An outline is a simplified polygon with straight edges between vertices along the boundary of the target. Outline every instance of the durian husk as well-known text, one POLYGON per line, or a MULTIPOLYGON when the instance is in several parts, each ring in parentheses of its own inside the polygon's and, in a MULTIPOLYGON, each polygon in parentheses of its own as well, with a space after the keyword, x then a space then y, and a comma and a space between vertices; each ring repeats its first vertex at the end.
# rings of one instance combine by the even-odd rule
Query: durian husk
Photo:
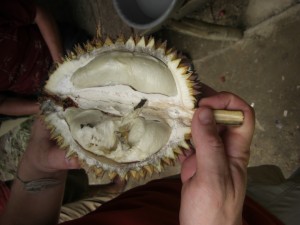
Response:
MULTIPOLYGON (((182 154, 185 150, 191 148, 190 140, 191 134, 186 132, 185 136, 185 140, 180 143, 167 153, 160 151, 154 154, 144 161, 121 164, 102 156, 97 156, 89 152, 83 153, 86 155, 90 155, 94 160, 88 162, 84 156, 70 148, 70 147, 59 134, 54 126, 45 120, 48 128, 51 134, 51 138, 55 140, 59 146, 67 151, 66 157, 78 157, 81 164, 88 174, 93 174, 97 178, 101 178, 105 175, 112 179, 118 176, 123 180, 134 179, 138 180, 146 177, 150 177, 156 173, 160 173, 166 167, 177 165, 178 156, 182 154)), ((145 53, 150 54, 154 53, 162 57, 167 61, 171 62, 173 67, 180 71, 182 78, 186 83, 189 93, 188 97, 193 107, 195 107, 200 97, 200 82, 198 79, 198 75, 193 71, 189 60, 172 48, 167 48, 167 42, 156 41, 153 37, 146 37, 132 36, 127 39, 121 35, 114 41, 109 37, 103 39, 98 34, 94 39, 82 45, 77 44, 73 51, 69 52, 64 58, 62 63, 56 65, 56 69, 63 63, 68 61, 77 59, 83 55, 92 52, 101 48, 107 50, 117 48, 121 49, 125 46, 132 49, 139 48, 143 48, 145 53)), ((55 99, 56 104, 61 104, 66 108, 70 106, 74 106, 74 102, 70 103, 64 100, 63 101, 49 93, 45 92, 43 100, 44 102, 46 98, 55 99)), ((45 114, 43 118, 47 118, 45 114)))

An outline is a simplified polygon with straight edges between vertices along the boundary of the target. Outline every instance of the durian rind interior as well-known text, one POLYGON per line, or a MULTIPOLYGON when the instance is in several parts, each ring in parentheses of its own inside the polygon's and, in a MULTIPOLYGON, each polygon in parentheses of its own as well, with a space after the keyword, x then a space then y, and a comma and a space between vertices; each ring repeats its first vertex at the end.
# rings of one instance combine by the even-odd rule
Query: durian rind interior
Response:
POLYGON ((122 177, 127 177, 133 171, 150 171, 149 167, 159 170, 162 161, 175 160, 179 148, 187 148, 186 137, 190 132, 191 119, 199 87, 197 76, 190 70, 189 65, 183 65, 175 52, 166 50, 164 44, 157 46, 153 38, 149 40, 130 38, 126 41, 119 39, 114 43, 107 39, 103 46, 97 38, 84 49, 77 47, 77 54, 70 55, 51 75, 44 89, 50 98, 42 104, 46 121, 52 129, 52 136, 57 139, 61 146, 68 149, 69 155, 76 154, 88 167, 106 171, 112 174, 118 174, 122 177), (73 102, 66 106, 64 102, 73 102))

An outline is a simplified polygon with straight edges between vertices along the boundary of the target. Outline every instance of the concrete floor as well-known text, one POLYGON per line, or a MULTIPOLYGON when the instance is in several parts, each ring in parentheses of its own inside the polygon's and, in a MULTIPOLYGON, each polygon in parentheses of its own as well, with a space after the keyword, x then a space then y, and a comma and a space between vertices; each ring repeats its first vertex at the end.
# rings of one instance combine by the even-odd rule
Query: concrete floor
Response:
MULTIPOLYGON (((254 108, 256 112, 256 130, 252 146, 250 165, 273 164, 280 166, 286 176, 299 166, 300 144, 300 44, 300 5, 292 0, 266 0, 262 1, 256 0, 240 1, 242 9, 234 5, 238 1, 224 1, 218 0, 213 7, 215 12, 229 12, 232 16, 222 14, 223 18, 214 18, 213 22, 221 24, 228 22, 245 31, 242 39, 238 41, 215 41, 204 38, 197 38, 165 29, 160 31, 158 35, 168 40, 169 45, 175 47, 190 56, 202 81, 217 90, 224 90, 236 93, 249 102, 254 108)), ((91 34, 95 34, 95 26, 101 25, 103 35, 109 35, 114 37, 121 33, 130 34, 133 30, 123 23, 119 18, 109 0, 70 0, 52 1, 40 0, 41 4, 46 6, 54 15, 58 21, 68 22, 84 29, 91 34)), ((212 10, 203 10, 197 16, 210 23, 212 10)))
POLYGON ((254 107, 256 114, 256 129, 252 145, 250 165, 274 164, 279 166, 287 176, 299 166, 300 140, 300 65, 300 5, 298 4, 283 11, 277 15, 269 18, 254 26, 246 28, 243 38, 235 43, 230 43, 222 41, 214 41, 190 37, 170 31, 166 32, 166 37, 171 37, 171 44, 188 53, 193 60, 196 70, 199 74, 202 81, 217 90, 223 90, 233 92, 244 98, 250 104, 254 107))

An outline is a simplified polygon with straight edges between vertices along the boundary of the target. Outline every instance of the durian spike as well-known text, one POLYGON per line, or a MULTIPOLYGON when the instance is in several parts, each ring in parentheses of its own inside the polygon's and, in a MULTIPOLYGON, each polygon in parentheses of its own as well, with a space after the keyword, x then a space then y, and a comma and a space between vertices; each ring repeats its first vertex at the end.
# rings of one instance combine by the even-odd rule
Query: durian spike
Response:
POLYGON ((162 157, 162 162, 168 166, 169 166, 173 163, 171 162, 172 160, 170 158, 166 157, 164 157, 163 159, 162 157))
POLYGON ((96 37, 97 39, 101 39, 102 35, 102 31, 100 23, 98 23, 96 30, 96 37))
POLYGON ((127 173, 122 177, 121 176, 121 180, 123 180, 128 181, 129 179, 129 177, 127 173))
POLYGON ((134 49, 135 47, 135 42, 132 36, 130 36, 130 37, 126 42, 125 44, 128 49, 134 49))
POLYGON ((120 34, 115 42, 116 45, 124 45, 125 43, 125 38, 123 34, 121 34, 121 36, 120 34))
POLYGON ((177 147, 173 149, 174 153, 178 155, 181 155, 183 152, 181 148, 179 147, 177 147))
POLYGON ((77 56, 79 56, 85 53, 85 51, 80 44, 77 44, 74 49, 76 53, 77 56))
POLYGON ((147 48, 152 49, 154 49, 155 45, 155 39, 152 37, 150 37, 147 44, 147 48))
POLYGON ((68 159, 71 159, 69 158, 74 157, 72 156, 76 153, 74 151, 70 150, 68 150, 65 157, 68 159))
POLYGON ((154 169, 152 165, 148 165, 144 166, 144 168, 150 176, 151 177, 154 171, 154 169))
POLYGON ((130 175, 135 179, 137 179, 138 175, 137 171, 133 170, 130 170, 130 175))
POLYGON ((136 45, 138 47, 140 47, 145 48, 146 44, 146 42, 144 37, 140 38, 140 39, 136 45))
POLYGON ((111 37, 108 37, 105 39, 104 46, 110 46, 114 44, 114 42, 109 38, 111 37))
POLYGON ((117 176, 117 173, 113 171, 108 173, 108 177, 112 180, 117 176))
POLYGON ((164 43, 158 43, 160 44, 156 46, 158 46, 156 50, 162 54, 165 55, 167 47, 167 41, 162 42, 164 43))
POLYGON ((141 178, 145 177, 145 171, 142 169, 141 168, 138 172, 141 178))
POLYGON ((103 44, 102 39, 98 38, 94 38, 91 42, 91 43, 95 48, 99 48, 103 46, 103 44))
POLYGON ((158 162, 154 165, 154 169, 157 173, 161 173, 162 169, 163 169, 162 166, 161 162, 160 161, 158 162))
POLYGON ((94 46, 89 42, 88 41, 85 45, 84 43, 84 47, 86 51, 86 52, 90 52, 94 50, 94 46))
POLYGON ((99 176, 103 174, 104 172, 104 170, 103 169, 99 167, 95 167, 94 169, 93 167, 94 173, 97 175, 95 176, 99 176))

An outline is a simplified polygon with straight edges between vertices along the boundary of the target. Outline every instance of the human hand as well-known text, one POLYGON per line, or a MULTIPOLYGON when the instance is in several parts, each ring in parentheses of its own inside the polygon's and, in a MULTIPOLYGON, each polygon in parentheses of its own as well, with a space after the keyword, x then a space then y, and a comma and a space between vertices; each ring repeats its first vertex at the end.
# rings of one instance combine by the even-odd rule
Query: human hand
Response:
MULTIPOLYGON (((55 141, 50 140, 50 133, 46 128, 44 124, 40 119, 36 119, 32 127, 31 136, 26 150, 23 156, 20 166, 24 168, 24 164, 26 164, 27 171, 29 167, 31 171, 42 175, 43 173, 48 176, 51 174, 70 169, 76 169, 80 168, 77 158, 72 158, 68 159, 65 157, 66 151, 60 148, 56 145, 55 141)), ((28 174, 24 175, 28 177, 28 174)))
POLYGON ((72 169, 79 168, 79 164, 76 158, 67 160, 65 156, 65 151, 57 147, 55 143, 50 140, 50 135, 44 124, 40 119, 36 119, 32 128, 31 137, 26 150, 19 165, 18 173, 11 189, 10 197, 4 213, 0 218, 0 224, 57 224, 59 214, 64 192, 66 178, 68 169, 72 169))
POLYGON ((180 217, 180 223, 186 225, 193 224, 191 225, 202 224, 208 225, 231 224, 242 224, 242 209, 245 195, 247 166, 250 152, 250 146, 254 129, 254 113, 251 107, 238 97, 229 93, 222 92, 216 95, 201 100, 192 120, 192 136, 195 149, 195 153, 186 158, 182 164, 181 178, 183 183, 181 200, 180 217), (241 110, 244 114, 244 124, 238 127, 223 127, 216 124, 213 117, 212 109, 218 109, 241 110))

